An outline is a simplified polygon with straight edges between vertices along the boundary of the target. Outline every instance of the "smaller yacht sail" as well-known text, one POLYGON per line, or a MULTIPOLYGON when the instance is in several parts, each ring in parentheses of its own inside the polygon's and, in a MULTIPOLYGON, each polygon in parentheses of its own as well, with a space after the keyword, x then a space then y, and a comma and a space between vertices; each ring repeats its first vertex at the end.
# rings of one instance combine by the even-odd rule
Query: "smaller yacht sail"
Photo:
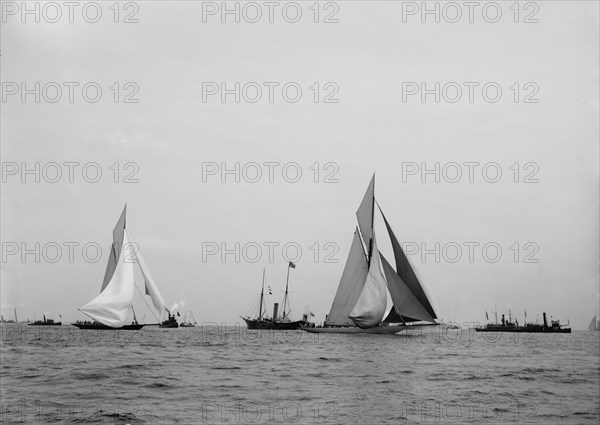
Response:
POLYGON ((594 316, 589 324, 587 329, 593 331, 600 331, 600 322, 597 318, 597 316, 594 316))
POLYGON ((156 315, 160 317, 161 311, 166 310, 166 305, 158 287, 152 277, 139 249, 126 230, 126 214, 127 204, 122 213, 113 231, 113 240, 103 281, 100 294, 79 310, 94 320, 94 322, 85 322, 79 321, 73 324, 81 329, 105 329, 110 328, 139 329, 145 325, 138 324, 133 309, 133 303, 136 290, 134 278, 134 264, 138 265, 145 282, 145 294, 150 296, 156 315), (134 323, 126 324, 130 311, 133 315, 134 323))
POLYGON ((145 294, 150 296, 154 307, 158 316, 159 315, 165 310, 169 311, 166 306, 165 302, 158 288, 158 287, 153 279, 140 251, 136 249, 135 255, 145 282, 145 294))

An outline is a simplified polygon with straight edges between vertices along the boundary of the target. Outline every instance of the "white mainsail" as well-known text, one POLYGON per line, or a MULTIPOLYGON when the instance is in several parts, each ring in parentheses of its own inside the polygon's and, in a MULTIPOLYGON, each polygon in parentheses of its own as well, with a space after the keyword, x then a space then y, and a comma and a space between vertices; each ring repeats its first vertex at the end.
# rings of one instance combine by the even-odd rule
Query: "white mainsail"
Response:
POLYGON ((129 243, 126 233, 123 236, 123 245, 118 258, 114 272, 111 279, 105 286, 102 292, 94 299, 79 309, 84 313, 93 319, 107 326, 116 328, 124 325, 128 314, 132 304, 135 290, 133 265, 131 259, 134 252, 133 245, 129 243))

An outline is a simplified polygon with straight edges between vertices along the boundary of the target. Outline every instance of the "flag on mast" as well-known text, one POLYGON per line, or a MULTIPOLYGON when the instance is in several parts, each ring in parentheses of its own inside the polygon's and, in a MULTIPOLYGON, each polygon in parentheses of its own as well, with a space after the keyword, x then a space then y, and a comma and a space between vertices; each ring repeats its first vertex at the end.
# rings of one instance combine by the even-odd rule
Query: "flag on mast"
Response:
POLYGON ((289 261, 289 267, 294 268, 295 270, 296 266, 293 262, 289 261))

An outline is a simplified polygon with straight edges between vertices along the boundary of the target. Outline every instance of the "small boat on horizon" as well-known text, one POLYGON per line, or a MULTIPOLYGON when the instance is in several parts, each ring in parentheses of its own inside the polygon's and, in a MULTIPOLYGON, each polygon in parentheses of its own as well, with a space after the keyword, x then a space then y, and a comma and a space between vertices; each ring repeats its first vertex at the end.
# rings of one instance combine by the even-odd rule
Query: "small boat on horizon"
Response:
POLYGON ((457 330, 462 328, 458 323, 454 322, 447 323, 441 322, 440 324, 441 328, 448 329, 457 330))
POLYGON ((72 324, 81 329, 113 329, 138 330, 147 324, 140 324, 137 319, 133 307, 134 296, 137 288, 134 281, 134 263, 138 265, 145 282, 145 294, 151 298, 157 320, 162 310, 170 314, 158 287, 152 278, 148 268, 142 257, 140 250, 134 243, 131 237, 126 230, 126 214, 127 206, 126 204, 113 231, 113 241, 100 293, 99 295, 79 310, 90 317, 94 321, 78 321, 72 324), (134 319, 128 324, 127 318, 131 310, 134 319))
POLYGON ((180 324, 180 327, 195 327, 197 323, 191 311, 185 311, 183 320, 180 324))
MULTIPOLYGON (((168 318, 159 324, 160 329, 161 328, 177 328, 180 326, 175 316, 175 313, 168 312, 168 318)), ((179 316, 179 314, 177 311, 177 315, 179 316)))
POLYGON ((445 323, 444 319, 439 319, 439 324, 442 329, 446 329, 457 330, 462 329, 461 325, 456 321, 456 315, 454 312, 453 320, 445 323))
MULTIPOLYGON (((45 313, 43 316, 43 320, 37 320, 33 322, 28 323, 29 326, 60 326, 62 325, 62 321, 57 322, 52 319, 46 317, 45 313)), ((62 318, 60 315, 59 316, 62 318)))
POLYGON ((395 270, 377 247, 374 226, 374 212, 376 202, 374 192, 375 176, 374 174, 356 214, 358 223, 356 228, 348 257, 330 310, 322 326, 305 326, 302 330, 314 333, 347 333, 392 334, 417 326, 428 326, 437 325, 437 316, 413 267, 404 253, 380 206, 378 207, 390 237, 396 265, 395 270), (387 307, 388 293, 394 305, 388 311, 387 307))
POLYGON ((295 330, 307 324, 305 320, 293 321, 290 318, 291 309, 289 307, 289 294, 288 292, 290 267, 295 269, 296 265, 290 261, 288 265, 287 271, 286 288, 281 311, 282 315, 279 315, 279 303, 274 303, 273 314, 272 318, 266 317, 266 306, 264 300, 264 289, 265 271, 263 268, 263 275, 262 286, 259 304, 258 314, 257 318, 241 317, 246 323, 249 330, 295 330))

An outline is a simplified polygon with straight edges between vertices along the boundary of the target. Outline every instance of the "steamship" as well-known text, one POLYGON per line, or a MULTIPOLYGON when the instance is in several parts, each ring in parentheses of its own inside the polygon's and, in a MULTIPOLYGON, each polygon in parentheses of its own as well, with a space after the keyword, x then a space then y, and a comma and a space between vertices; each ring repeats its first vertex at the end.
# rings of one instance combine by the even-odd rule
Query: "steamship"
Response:
POLYGON ((521 327, 517 321, 513 322, 509 311, 509 318, 507 321, 504 314, 502 314, 501 323, 489 323, 484 326, 476 326, 474 331, 481 332, 516 332, 539 333, 571 333, 571 328, 560 324, 559 320, 551 320, 550 327, 548 324, 545 311, 543 314, 543 324, 533 323, 527 323, 521 327))
POLYGON ((265 272, 263 269, 263 276, 262 287, 258 310, 258 314, 257 318, 241 317, 246 323, 248 329, 255 330, 296 330, 307 324, 306 315, 303 320, 293 321, 290 318, 290 308, 288 288, 289 282, 289 272, 290 268, 295 268, 295 263, 289 262, 288 267, 288 271, 286 283, 286 289, 283 302, 283 307, 280 315, 279 307, 279 303, 274 303, 273 315, 272 318, 268 318, 266 312, 266 307, 264 299, 264 284, 265 272))
POLYGON ((58 321, 58 322, 52 319, 46 317, 45 313, 43 316, 43 320, 37 320, 27 324, 30 326, 60 326, 62 325, 62 321, 58 321))

